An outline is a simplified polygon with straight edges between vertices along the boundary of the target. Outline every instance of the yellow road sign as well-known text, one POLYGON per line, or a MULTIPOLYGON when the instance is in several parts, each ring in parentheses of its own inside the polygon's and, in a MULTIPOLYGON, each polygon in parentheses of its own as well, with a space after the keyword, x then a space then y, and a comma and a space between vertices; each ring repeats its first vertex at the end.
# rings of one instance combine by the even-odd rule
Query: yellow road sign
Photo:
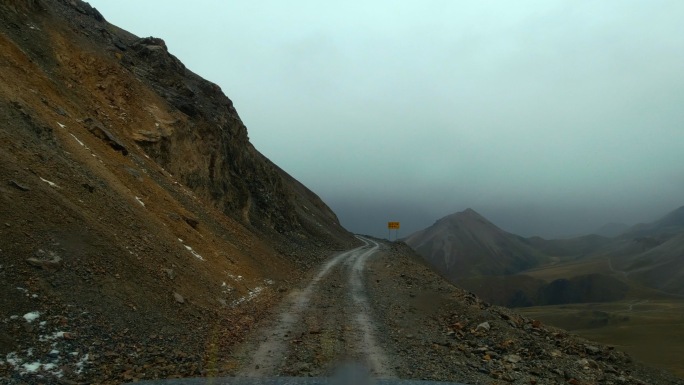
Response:
POLYGON ((394 229, 396 230, 400 229, 400 222, 394 222, 390 221, 389 223, 388 221, 388 229, 394 229))

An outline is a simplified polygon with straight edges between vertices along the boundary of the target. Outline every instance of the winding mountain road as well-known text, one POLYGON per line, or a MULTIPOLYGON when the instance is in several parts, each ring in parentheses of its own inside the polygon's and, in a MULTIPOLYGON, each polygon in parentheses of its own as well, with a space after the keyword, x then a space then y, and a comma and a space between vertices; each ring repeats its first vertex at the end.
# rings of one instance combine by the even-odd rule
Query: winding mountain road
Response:
POLYGON ((381 246, 375 241, 357 235, 364 245, 332 257, 322 265, 307 286, 292 293, 284 303, 274 324, 268 326, 259 338, 258 344, 246 355, 243 366, 238 375, 248 377, 260 377, 317 372, 329 372, 342 362, 356 362, 364 365, 375 378, 389 378, 394 377, 388 357, 376 340, 377 327, 374 322, 363 277, 366 261, 377 253, 381 246))

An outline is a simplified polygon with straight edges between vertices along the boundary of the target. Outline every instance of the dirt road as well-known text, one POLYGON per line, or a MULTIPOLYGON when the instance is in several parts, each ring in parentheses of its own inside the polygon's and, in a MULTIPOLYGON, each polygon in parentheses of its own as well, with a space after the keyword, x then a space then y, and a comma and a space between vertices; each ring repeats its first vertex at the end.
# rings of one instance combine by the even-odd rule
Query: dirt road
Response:
POLYGON ((666 384, 682 384, 679 380, 660 372, 633 365, 628 356, 612 347, 598 345, 524 317, 510 310, 486 304, 472 294, 455 287, 437 275, 405 245, 359 237, 363 246, 333 256, 312 272, 309 280, 303 282, 298 290, 292 290, 284 301, 259 323, 258 327, 245 342, 220 359, 219 376, 270 377, 276 376, 323 377, 335 376, 346 363, 359 363, 373 377, 458 382, 468 384, 552 384, 569 382, 586 383, 609 382, 631 384, 649 383, 666 384))
POLYGON ((374 377, 393 377, 391 361, 377 342, 377 328, 369 304, 363 277, 366 262, 376 254, 381 247, 377 242, 363 237, 358 237, 365 245, 336 255, 323 264, 307 286, 291 293, 280 309, 277 319, 266 326, 260 334, 257 343, 243 353, 243 367, 237 374, 250 377, 261 376, 308 374, 315 375, 328 374, 342 362, 352 361, 365 365, 374 377))

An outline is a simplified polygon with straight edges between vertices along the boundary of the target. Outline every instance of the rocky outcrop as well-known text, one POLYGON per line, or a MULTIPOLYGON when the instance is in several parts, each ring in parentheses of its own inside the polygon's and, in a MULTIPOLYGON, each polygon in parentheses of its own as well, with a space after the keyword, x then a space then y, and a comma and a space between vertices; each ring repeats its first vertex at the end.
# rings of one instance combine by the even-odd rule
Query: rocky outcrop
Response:
MULTIPOLYGON (((41 33, 28 50, 43 71, 68 70, 74 83, 84 85, 84 78, 92 78, 93 96, 100 96, 116 114, 101 110, 92 115, 80 117, 91 132, 125 155, 133 145, 137 145, 156 162, 199 196, 232 217, 266 234, 272 234, 283 242, 305 243, 319 239, 331 241, 347 235, 335 216, 316 195, 299 184, 255 149, 249 141, 247 130, 230 100, 217 85, 196 75, 170 53, 164 41, 154 37, 139 38, 108 23, 98 11, 85 2, 73 0, 51 1, 37 0, 25 6, 35 10, 31 23, 54 23, 59 23, 77 32, 74 43, 86 49, 79 57, 57 54, 51 49, 52 43, 41 33), (151 93, 143 105, 135 104, 137 88, 133 83, 141 82, 151 93)), ((16 8, 20 2, 5 0, 5 7, 16 8)))

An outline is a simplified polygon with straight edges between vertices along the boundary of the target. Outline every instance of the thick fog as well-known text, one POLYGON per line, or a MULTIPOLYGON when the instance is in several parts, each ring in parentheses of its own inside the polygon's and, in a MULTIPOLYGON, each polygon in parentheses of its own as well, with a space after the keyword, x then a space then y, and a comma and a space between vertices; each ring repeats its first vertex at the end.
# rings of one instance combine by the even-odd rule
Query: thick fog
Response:
POLYGON ((633 223, 652 220, 684 204, 684 2, 680 1, 371 1, 196 1, 192 2, 97 0, 91 2, 109 21, 137 35, 161 37, 188 68, 221 86, 236 106, 257 149, 320 195, 338 214, 344 226, 353 231, 387 237, 386 221, 402 221, 400 236, 416 231, 451 213, 471 207, 506 230, 523 235, 566 236, 587 233, 608 222, 633 223))

